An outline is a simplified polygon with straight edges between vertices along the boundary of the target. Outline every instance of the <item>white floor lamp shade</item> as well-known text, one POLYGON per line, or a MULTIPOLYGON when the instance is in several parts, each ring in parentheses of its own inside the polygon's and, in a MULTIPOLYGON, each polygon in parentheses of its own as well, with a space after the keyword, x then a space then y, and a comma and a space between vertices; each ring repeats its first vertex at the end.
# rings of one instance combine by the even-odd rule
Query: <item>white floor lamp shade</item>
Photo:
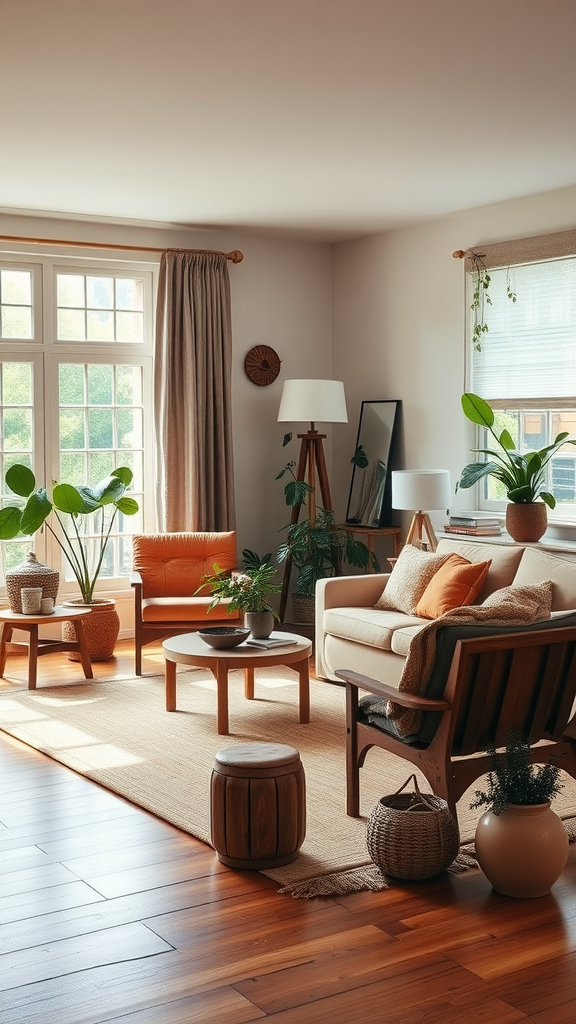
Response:
POLYGON ((392 505, 394 509, 413 511, 415 513, 409 530, 406 543, 422 548, 425 547, 436 551, 437 541, 427 510, 449 509, 451 501, 451 484, 449 470, 402 470, 392 472, 392 505))
POLYGON ((284 381, 278 417, 278 422, 294 422, 309 421, 312 425, 316 422, 335 423, 348 421, 346 403, 343 382, 332 380, 296 379, 284 381))

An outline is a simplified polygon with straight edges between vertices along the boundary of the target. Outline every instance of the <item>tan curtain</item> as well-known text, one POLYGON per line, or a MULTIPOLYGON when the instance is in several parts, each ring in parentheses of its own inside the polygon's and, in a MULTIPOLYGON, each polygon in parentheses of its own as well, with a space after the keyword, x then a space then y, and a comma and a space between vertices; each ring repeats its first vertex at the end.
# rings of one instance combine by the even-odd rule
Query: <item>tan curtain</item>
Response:
POLYGON ((170 251, 161 256, 156 325, 154 391, 158 489, 157 499, 159 526, 162 531, 227 531, 235 528, 231 407, 231 327, 229 278, 226 254, 170 251))

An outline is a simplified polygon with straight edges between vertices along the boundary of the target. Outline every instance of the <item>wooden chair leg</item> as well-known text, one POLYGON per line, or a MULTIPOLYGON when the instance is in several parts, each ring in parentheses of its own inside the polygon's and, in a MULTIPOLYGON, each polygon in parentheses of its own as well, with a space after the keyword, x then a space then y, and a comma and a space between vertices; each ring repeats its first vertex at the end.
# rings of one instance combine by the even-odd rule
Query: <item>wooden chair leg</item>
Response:
POLYGON ((359 773, 358 756, 358 743, 356 726, 358 707, 358 686, 346 682, 346 689, 346 811, 349 816, 359 817, 360 813, 359 773))

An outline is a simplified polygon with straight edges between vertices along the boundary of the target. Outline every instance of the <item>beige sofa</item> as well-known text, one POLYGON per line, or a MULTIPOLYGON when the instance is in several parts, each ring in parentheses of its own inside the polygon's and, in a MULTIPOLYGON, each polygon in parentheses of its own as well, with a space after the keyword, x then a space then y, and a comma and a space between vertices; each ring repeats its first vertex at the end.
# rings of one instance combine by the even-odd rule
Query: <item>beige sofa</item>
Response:
MULTIPOLYGON (((368 574, 358 576, 329 578, 318 582, 316 594, 316 673, 319 678, 335 681, 337 669, 349 669, 382 680, 391 685, 398 687, 411 640, 430 620, 392 610, 375 608, 390 574, 368 574)), ((553 581, 552 617, 561 617, 576 609, 576 552, 553 550, 541 544, 522 546, 510 543, 488 543, 448 538, 441 538, 438 545, 438 553, 456 553, 473 562, 481 562, 491 559, 489 571, 476 603, 480 603, 493 592, 507 586, 533 584, 548 580, 553 581)))

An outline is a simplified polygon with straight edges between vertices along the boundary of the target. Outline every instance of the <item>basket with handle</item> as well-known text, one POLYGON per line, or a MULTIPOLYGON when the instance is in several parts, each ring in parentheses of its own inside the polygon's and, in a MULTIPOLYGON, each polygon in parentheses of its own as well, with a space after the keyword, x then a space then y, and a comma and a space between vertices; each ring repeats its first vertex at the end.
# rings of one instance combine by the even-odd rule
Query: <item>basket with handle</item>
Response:
POLYGON ((459 835, 458 824, 450 812, 446 801, 434 795, 420 792, 416 776, 412 774, 394 794, 382 797, 373 809, 367 822, 367 846, 370 857, 384 875, 405 880, 422 880, 433 877, 447 868, 456 857, 459 847, 459 835), (402 792, 413 782, 414 792, 402 792))

